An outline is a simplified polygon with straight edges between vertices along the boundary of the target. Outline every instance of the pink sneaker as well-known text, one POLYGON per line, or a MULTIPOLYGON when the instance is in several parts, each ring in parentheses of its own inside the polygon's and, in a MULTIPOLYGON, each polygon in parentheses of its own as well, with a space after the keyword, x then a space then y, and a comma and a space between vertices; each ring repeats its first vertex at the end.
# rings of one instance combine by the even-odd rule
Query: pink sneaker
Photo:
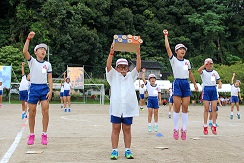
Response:
POLYGON ((35 135, 34 134, 30 134, 30 135, 27 142, 28 145, 33 145, 34 143, 35 135))
POLYGON ((211 130, 212 128, 212 133, 215 135, 217 135, 216 126, 212 126, 211 130))
POLYGON ((204 127, 203 133, 205 134, 203 135, 208 135, 208 127, 204 127))
POLYGON ((186 130, 181 129, 181 136, 182 140, 186 140, 186 130))
POLYGON ((48 144, 47 137, 47 135, 46 134, 42 134, 41 138, 42 140, 41 139, 41 144, 46 145, 48 144))
POLYGON ((174 130, 173 136, 175 140, 178 140, 179 136, 178 133, 179 131, 175 129, 174 130))

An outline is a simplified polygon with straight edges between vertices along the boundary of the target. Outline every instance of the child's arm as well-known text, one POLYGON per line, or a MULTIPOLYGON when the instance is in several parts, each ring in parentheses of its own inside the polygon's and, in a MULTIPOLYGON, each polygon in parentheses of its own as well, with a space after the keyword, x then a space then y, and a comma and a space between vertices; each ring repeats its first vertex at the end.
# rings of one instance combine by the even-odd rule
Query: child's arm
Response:
POLYGON ((23 53, 26 59, 26 60, 30 60, 31 56, 29 52, 28 51, 29 44, 30 40, 34 37, 35 33, 33 32, 31 32, 29 33, 23 48, 23 53))
POLYGON ((107 69, 107 73, 108 72, 112 69, 112 61, 114 54, 114 43, 111 44, 110 52, 108 56, 106 65, 107 69))
POLYGON ((144 67, 142 70, 142 79, 144 83, 145 84, 146 84, 145 75, 146 69, 144 67))
POLYGON ((66 72, 63 73, 64 78, 64 82, 66 79, 66 72))
POLYGON ((140 51, 140 47, 136 53, 137 56, 136 67, 137 72, 140 72, 141 66, 141 62, 140 51))
POLYGON ((198 72, 200 75, 206 66, 205 64, 203 65, 198 69, 198 72))
POLYGON ((218 81, 219 86, 218 84, 218 88, 220 89, 222 88, 222 83, 220 79, 218 81))
POLYGON ((241 93, 239 91, 238 95, 239 93, 240 101, 242 101, 241 93))
POLYGON ((52 73, 48 73, 48 79, 49 87, 49 91, 46 97, 47 97, 48 101, 50 101, 52 97, 53 85, 52 73))
POLYGON ((22 76, 25 75, 24 68, 25 62, 22 62, 22 76))
POLYGON ((234 72, 231 80, 231 84, 235 83, 234 82, 235 74, 234 72))
POLYGON ((161 96, 162 98, 161 92, 158 92, 158 98, 160 106, 162 103, 161 96))
POLYGON ((194 85, 195 91, 198 91, 198 87, 195 80, 194 76, 191 70, 189 70, 189 76, 191 81, 194 85))
POLYGON ((173 54, 170 48, 169 42, 168 39, 168 31, 167 30, 163 30, 164 35, 165 39, 165 45, 167 53, 169 58, 171 58, 173 54))

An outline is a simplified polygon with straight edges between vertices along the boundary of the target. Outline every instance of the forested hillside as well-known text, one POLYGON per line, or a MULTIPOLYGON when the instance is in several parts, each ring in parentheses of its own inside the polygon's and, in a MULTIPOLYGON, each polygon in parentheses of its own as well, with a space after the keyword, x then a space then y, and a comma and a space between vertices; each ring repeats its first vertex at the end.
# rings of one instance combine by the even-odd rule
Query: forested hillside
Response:
MULTIPOLYGON (((243 65, 244 55, 244 4, 243 0, 1 0, 0 5, 0 64, 5 65, 12 64, 17 73, 20 73, 21 67, 21 63, 24 59, 22 52, 23 45, 27 36, 30 31, 34 31, 36 35, 32 42, 29 50, 33 55, 33 49, 36 44, 43 42, 50 46, 50 61, 53 66, 53 76, 58 77, 65 70, 67 65, 72 66, 80 66, 84 65, 87 72, 92 72, 95 77, 103 77, 105 65, 111 42, 114 34, 125 34, 140 35, 144 42, 141 47, 142 60, 155 60, 160 62, 163 66, 162 72, 172 72, 167 56, 164 45, 163 29, 168 29, 169 33, 169 39, 172 49, 178 43, 182 43, 186 45, 188 49, 186 58, 190 59, 193 69, 196 69, 202 65, 205 58, 213 58, 214 62, 220 65, 230 66, 236 63, 243 65)), ((129 59, 135 58, 135 54, 116 52, 116 58, 123 56, 129 59)), ((231 80, 232 72, 229 72, 228 80, 231 80)))

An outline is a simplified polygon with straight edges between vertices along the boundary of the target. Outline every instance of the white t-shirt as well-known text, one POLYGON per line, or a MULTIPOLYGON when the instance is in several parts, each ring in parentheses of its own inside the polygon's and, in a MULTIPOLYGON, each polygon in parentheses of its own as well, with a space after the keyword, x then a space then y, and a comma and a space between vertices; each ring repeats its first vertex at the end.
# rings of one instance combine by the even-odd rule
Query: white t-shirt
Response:
POLYGON ((205 68, 200 75, 201 77, 203 86, 216 86, 216 80, 219 80, 220 78, 220 77, 217 71, 213 70, 209 71, 208 72, 205 68))
POLYGON ((106 67, 106 77, 109 84, 111 88, 110 107, 110 115, 112 115, 118 117, 128 117, 139 116, 138 102, 134 85, 135 80, 136 81, 138 74, 138 73, 135 67, 131 72, 127 73, 125 77, 120 73, 116 71, 113 67, 111 67, 112 69, 108 72, 106 67))
POLYGON ((0 87, 0 91, 3 91, 4 86, 2 84, 0 87))
POLYGON ((148 96, 154 96, 155 97, 156 96, 157 97, 159 92, 161 92, 161 90, 159 86, 157 86, 157 84, 154 86, 151 85, 149 81, 147 81, 145 85, 148 92, 148 96))
POLYGON ((235 85, 233 84, 231 84, 231 96, 238 96, 239 91, 240 93, 240 88, 239 87, 235 87, 235 85))
POLYGON ((189 60, 185 59, 181 60, 177 59, 172 53, 172 57, 170 58, 170 62, 172 67, 174 78, 175 79, 188 79, 189 77, 189 70, 191 70, 191 66, 189 60))
POLYGON ((64 85, 62 85, 61 88, 60 92, 64 92, 64 85))
POLYGON ((145 87, 141 88, 143 87, 139 87, 139 92, 140 94, 144 94, 146 90, 146 88, 145 87))
POLYGON ((65 91, 66 90, 70 90, 71 86, 71 83, 69 82, 70 83, 64 82, 64 87, 63 85, 65 91))
POLYGON ((26 75, 23 75, 20 83, 19 90, 20 91, 29 90, 30 83, 31 82, 27 80, 26 75))
POLYGON ((28 63, 30 71, 30 83, 37 84, 47 84, 47 75, 48 73, 52 73, 52 68, 50 63, 46 61, 41 62, 31 56, 30 60, 28 60, 28 63))

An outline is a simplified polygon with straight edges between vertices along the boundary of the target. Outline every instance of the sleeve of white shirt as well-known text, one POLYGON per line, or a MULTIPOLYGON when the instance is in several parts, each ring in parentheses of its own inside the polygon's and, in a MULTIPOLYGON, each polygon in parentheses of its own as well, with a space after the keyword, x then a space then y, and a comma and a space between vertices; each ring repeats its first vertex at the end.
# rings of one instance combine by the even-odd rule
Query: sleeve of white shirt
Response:
POLYGON ((158 92, 161 93, 161 89, 160 86, 156 86, 158 87, 158 92))
POLYGON ((109 84, 111 84, 112 78, 115 72, 115 70, 112 66, 111 69, 108 73, 107 68, 108 67, 105 68, 106 72, 106 78, 109 84))
POLYGON ((30 60, 27 60, 27 62, 30 70, 34 61, 34 59, 31 55, 30 60))
POLYGON ((136 69, 136 67, 131 71, 131 74, 134 78, 133 77, 134 81, 135 82, 137 78, 139 73, 138 72, 136 69))
POLYGON ((48 68, 47 73, 51 73, 52 71, 52 67, 50 63, 48 61, 48 68))
POLYGON ((216 73, 216 80, 219 80, 220 78, 220 77, 217 71, 215 71, 216 73))
POLYGON ((188 70, 191 70, 191 65, 189 59, 188 62, 188 70))

